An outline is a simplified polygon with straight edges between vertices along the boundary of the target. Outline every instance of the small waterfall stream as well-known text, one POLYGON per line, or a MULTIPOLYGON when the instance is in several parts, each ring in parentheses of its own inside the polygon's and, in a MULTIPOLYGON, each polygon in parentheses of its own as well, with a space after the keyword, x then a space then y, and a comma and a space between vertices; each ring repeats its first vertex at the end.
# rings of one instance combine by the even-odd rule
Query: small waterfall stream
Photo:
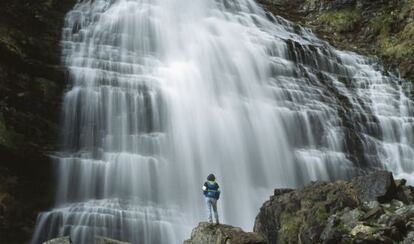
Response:
POLYGON ((253 0, 80 0, 67 15, 62 39, 63 63, 68 69, 70 85, 64 97, 63 118, 64 146, 56 157, 58 188, 56 208, 39 215, 33 244, 59 236, 71 235, 75 243, 91 243, 95 234, 135 243, 181 243, 199 221, 206 220, 201 187, 207 174, 214 171, 222 188, 219 210, 223 221, 250 230, 259 208, 275 187, 293 187, 318 179, 326 180, 350 177, 374 168, 385 168, 414 184, 414 105, 412 99, 413 89, 410 83, 385 72, 375 59, 338 50, 317 38, 308 30, 265 12, 253 0))

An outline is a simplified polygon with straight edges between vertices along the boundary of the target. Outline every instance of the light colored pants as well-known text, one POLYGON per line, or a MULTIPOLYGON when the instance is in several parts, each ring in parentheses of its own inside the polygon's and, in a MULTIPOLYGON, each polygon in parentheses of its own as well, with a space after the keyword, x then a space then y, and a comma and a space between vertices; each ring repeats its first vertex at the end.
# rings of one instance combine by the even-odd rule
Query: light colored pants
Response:
POLYGON ((206 201, 208 214, 208 218, 209 222, 213 222, 213 218, 212 216, 214 210, 214 216, 216 220, 216 223, 219 223, 219 218, 217 210, 217 199, 212 198, 208 197, 205 197, 206 201))

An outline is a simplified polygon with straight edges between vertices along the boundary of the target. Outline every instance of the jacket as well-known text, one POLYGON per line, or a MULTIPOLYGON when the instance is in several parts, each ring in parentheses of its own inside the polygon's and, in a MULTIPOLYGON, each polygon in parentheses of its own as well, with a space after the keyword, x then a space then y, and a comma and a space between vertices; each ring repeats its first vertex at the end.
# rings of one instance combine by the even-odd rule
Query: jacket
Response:
POLYGON ((214 181, 208 181, 204 183, 203 188, 203 192, 205 197, 213 198, 215 199, 219 199, 220 195, 220 191, 218 183, 214 181))

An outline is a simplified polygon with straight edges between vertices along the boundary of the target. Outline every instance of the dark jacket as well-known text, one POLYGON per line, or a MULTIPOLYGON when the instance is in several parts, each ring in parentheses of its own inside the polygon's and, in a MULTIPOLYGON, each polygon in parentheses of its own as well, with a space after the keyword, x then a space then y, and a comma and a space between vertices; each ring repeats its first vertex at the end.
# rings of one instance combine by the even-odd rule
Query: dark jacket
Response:
POLYGON ((220 195, 220 191, 218 183, 214 181, 208 181, 204 183, 203 188, 203 192, 205 197, 211 197, 209 198, 219 199, 220 195))

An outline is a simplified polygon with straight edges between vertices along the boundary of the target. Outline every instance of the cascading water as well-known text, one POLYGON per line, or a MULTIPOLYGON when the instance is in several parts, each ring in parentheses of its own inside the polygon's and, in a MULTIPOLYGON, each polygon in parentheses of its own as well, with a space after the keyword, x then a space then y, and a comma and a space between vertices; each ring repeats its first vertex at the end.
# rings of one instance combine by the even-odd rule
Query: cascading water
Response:
POLYGON ((409 83, 383 72, 375 60, 336 50, 306 30, 265 12, 252 0, 80 0, 68 15, 63 33, 63 63, 68 68, 71 86, 64 98, 63 118, 64 148, 57 158, 58 176, 57 208, 40 214, 33 243, 59 236, 71 235, 75 243, 91 243, 94 234, 137 243, 181 243, 197 222, 205 219, 201 187, 207 174, 213 171, 217 176, 223 192, 219 207, 223 222, 250 229, 260 206, 274 187, 292 187, 317 179, 346 178, 372 168, 386 168, 414 183, 413 102, 409 99, 412 88, 409 83))

